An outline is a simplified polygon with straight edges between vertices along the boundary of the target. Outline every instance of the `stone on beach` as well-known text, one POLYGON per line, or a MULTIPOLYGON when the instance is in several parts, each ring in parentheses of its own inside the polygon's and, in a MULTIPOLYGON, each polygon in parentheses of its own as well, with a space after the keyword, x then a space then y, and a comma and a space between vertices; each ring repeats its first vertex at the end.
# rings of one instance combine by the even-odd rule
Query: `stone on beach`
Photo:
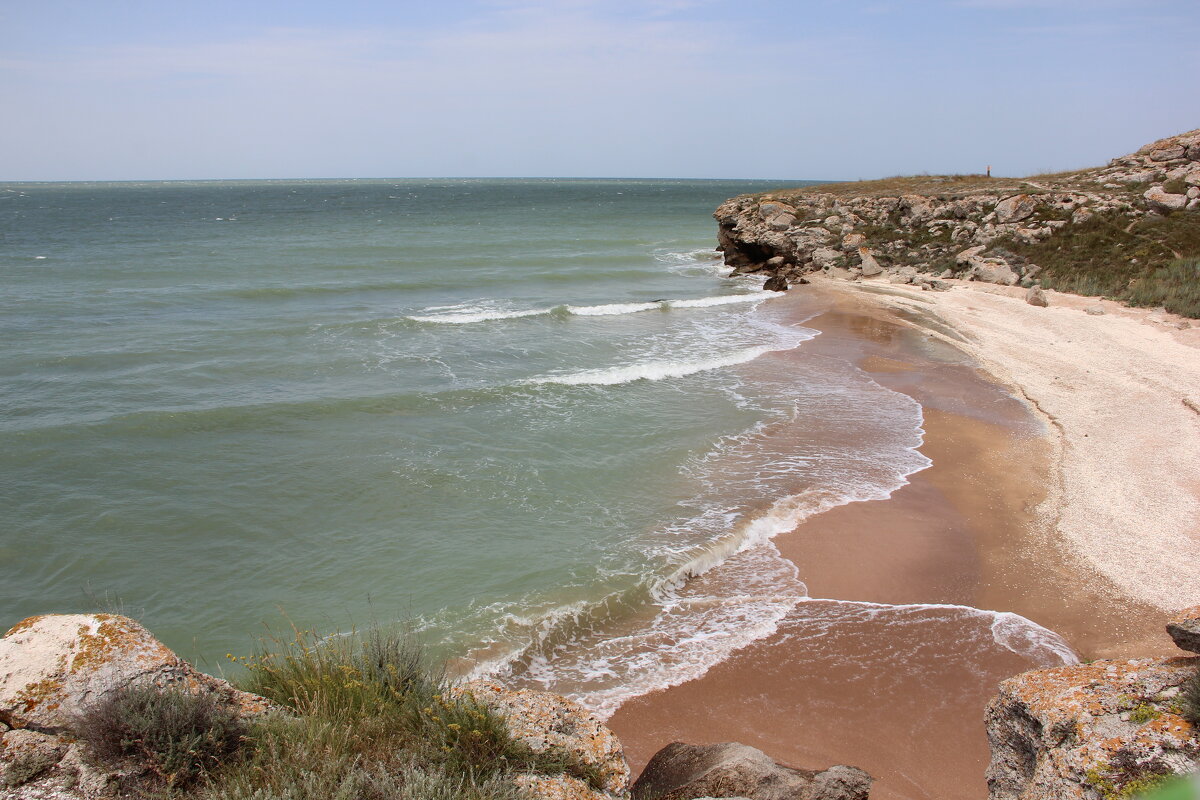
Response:
POLYGON ((654 755, 633 786, 633 797, 639 800, 693 800, 704 797, 743 797, 757 800, 867 800, 872 779, 864 770, 848 766, 834 766, 824 770, 803 770, 777 764, 760 750, 736 742, 697 746, 674 741, 654 755))
POLYGON ((1176 613, 1166 625, 1166 629, 1171 638, 1180 649, 1195 653, 1200 653, 1200 606, 1192 606, 1176 613))

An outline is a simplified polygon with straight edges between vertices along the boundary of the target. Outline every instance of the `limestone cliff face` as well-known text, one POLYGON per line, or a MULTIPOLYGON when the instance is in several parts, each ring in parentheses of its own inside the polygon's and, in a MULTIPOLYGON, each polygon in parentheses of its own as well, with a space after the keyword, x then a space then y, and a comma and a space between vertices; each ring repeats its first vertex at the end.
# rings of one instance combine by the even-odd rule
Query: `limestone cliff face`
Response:
POLYGON ((732 198, 717 209, 719 247, 727 265, 739 272, 756 272, 794 284, 808 272, 822 271, 849 276, 875 277, 885 274, 893 280, 940 289, 933 275, 1008 284, 1031 284, 1040 268, 995 247, 1007 241, 1034 243, 1048 240, 1064 228, 1103 213, 1115 214, 1134 220, 1147 215, 1179 211, 1200 213, 1200 129, 1149 144, 1135 153, 1115 159, 1106 167, 1022 180, 967 176, 931 176, 840 184, 732 198))

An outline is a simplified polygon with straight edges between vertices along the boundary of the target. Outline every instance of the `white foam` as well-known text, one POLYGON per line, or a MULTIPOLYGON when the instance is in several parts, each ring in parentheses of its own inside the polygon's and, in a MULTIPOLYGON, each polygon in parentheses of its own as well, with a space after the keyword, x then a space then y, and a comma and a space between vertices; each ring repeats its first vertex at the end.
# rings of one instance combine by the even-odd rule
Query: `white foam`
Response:
POLYGON ((560 375, 551 375, 528 379, 522 383, 537 385, 551 384, 566 385, 617 385, 643 380, 654 381, 685 376, 748 362, 774 349, 765 345, 743 349, 721 356, 691 360, 649 361, 604 369, 587 370, 560 375))
POLYGON ((621 315, 652 310, 662 310, 664 302, 648 302, 646 303, 609 304, 587 306, 565 306, 571 314, 579 316, 604 316, 621 315))
POLYGON ((426 307, 423 314, 406 316, 411 321, 446 324, 469 324, 490 321, 549 315, 561 307, 574 316, 615 316, 669 308, 680 309, 709 307, 745 303, 759 303, 772 298, 775 293, 760 291, 748 293, 673 300, 660 300, 636 303, 616 303, 579 306, 571 305, 544 308, 524 309, 508 309, 487 304, 426 307))
POLYGON ((519 318, 549 314, 553 309, 531 309, 510 311, 490 310, 464 311, 429 315, 411 315, 406 318, 418 322, 448 324, 468 324, 487 321, 519 318))
POLYGON ((759 303, 780 295, 778 293, 761 291, 753 293, 715 296, 701 298, 669 301, 669 305, 674 308, 697 308, 739 303, 759 303))

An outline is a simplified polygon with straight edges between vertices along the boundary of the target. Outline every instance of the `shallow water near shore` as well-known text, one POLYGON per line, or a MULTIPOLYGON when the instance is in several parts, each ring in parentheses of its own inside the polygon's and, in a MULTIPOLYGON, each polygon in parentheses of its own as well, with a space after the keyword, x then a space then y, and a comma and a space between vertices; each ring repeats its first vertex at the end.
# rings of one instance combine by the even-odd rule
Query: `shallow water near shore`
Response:
POLYGON ((606 716, 628 698, 697 676, 775 628, 807 595, 801 574, 770 541, 808 517, 841 504, 885 498, 930 461, 920 453, 922 408, 843 358, 792 359, 819 334, 803 320, 823 307, 786 308, 754 278, 729 279, 715 256, 711 208, 730 195, 772 185, 718 181, 480 181, 458 180, 25 185, 0 187, 2 375, 0 499, 7 513, 0 539, 0 625, 37 613, 121 605, 187 658, 217 670, 225 653, 246 653, 262 623, 331 630, 377 622, 409 625, 459 672, 565 691, 606 716))

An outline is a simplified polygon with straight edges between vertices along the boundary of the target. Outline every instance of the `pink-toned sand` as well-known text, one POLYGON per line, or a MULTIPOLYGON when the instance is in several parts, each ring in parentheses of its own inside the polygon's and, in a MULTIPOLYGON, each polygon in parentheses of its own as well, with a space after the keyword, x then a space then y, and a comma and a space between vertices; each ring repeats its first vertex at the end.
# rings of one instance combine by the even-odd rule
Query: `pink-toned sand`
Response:
POLYGON ((629 701, 608 722, 622 740, 636 772, 656 750, 673 740, 708 742, 736 740, 760 747, 782 762, 809 768, 849 762, 865 768, 877 778, 872 798, 986 798, 983 709, 1001 679, 1039 664, 995 644, 975 609, 1014 612, 1062 635, 1083 658, 1173 652, 1162 628, 1163 610, 1200 602, 1197 498, 1200 490, 1200 382, 1200 331, 1167 316, 1051 293, 1051 308, 1030 307, 1020 291, 964 284, 946 292, 922 292, 909 287, 817 281, 811 288, 831 310, 803 324, 824 332, 804 348, 852 360, 881 383, 919 399, 925 411, 925 453, 934 463, 886 500, 852 504, 813 517, 775 541, 780 553, 795 563, 811 597, 781 622, 776 633, 739 651, 698 679, 629 701), (950 344, 976 360, 944 358, 950 344), (1082 308, 1105 305, 1105 315, 1087 315, 1082 308))

